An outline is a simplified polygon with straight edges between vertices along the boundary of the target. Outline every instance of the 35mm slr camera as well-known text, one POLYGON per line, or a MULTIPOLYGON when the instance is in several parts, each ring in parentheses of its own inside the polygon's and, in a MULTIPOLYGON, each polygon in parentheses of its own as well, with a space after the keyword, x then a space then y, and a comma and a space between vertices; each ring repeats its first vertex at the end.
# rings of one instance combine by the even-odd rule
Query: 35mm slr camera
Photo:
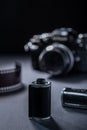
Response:
POLYGON ((70 28, 60 28, 48 33, 44 33, 40 35, 34 35, 25 46, 25 50, 29 51, 31 56, 33 68, 39 70, 50 73, 52 75, 66 74, 72 71, 87 72, 87 34, 78 34, 74 29, 70 28))

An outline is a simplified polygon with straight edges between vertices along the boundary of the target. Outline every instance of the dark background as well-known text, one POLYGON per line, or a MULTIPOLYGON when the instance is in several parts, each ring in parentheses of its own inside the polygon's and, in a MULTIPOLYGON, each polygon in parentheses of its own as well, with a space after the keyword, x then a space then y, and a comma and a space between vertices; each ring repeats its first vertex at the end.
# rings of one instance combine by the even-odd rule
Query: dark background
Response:
POLYGON ((72 0, 68 1, 61 0, 57 0, 57 3, 55 0, 51 1, 53 0, 0 0, 0 53, 5 53, 9 52, 18 53, 22 53, 24 52, 23 47, 24 45, 29 39, 33 34, 36 34, 48 31, 51 31, 56 28, 61 27, 72 27, 78 31, 80 34, 81 32, 83 33, 87 31, 86 8, 86 3, 84 2, 72 0))

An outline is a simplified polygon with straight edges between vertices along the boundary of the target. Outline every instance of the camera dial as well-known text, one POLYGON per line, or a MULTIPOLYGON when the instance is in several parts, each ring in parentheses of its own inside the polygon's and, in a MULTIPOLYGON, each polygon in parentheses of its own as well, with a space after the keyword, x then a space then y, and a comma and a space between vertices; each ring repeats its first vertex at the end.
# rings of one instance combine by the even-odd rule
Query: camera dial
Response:
POLYGON ((75 42, 75 41, 77 37, 77 33, 74 29, 70 28, 58 28, 60 29, 55 29, 51 34, 52 40, 55 41, 66 42, 70 42, 71 43, 75 42))
POLYGON ((83 33, 85 34, 79 34, 77 40, 77 42, 78 46, 87 50, 87 33, 83 33))

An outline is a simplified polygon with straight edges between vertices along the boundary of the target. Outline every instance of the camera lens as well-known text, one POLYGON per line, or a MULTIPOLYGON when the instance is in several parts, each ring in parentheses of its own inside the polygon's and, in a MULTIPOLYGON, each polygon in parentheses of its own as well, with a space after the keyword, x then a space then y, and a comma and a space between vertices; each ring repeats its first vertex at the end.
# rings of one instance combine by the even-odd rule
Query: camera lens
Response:
POLYGON ((64 64, 63 62, 63 58, 60 53, 53 51, 49 51, 51 52, 47 52, 43 57, 43 59, 45 63, 46 69, 50 71, 53 70, 51 71, 56 71, 58 67, 59 70, 61 70, 64 64), (55 57, 57 58, 54 58, 55 57))
POLYGON ((72 53, 70 49, 64 45, 59 43, 55 43, 55 44, 47 46, 40 55, 39 57, 39 61, 40 69, 49 73, 53 75, 58 75, 63 73, 67 73, 72 69, 74 62, 74 58, 72 53))

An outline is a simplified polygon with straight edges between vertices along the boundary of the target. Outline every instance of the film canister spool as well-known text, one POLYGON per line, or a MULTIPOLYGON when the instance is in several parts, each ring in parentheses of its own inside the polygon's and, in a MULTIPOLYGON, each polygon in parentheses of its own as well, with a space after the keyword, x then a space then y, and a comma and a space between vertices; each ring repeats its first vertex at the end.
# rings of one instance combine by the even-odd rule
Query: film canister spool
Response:
POLYGON ((29 118, 32 119, 49 119, 51 115, 51 82, 46 81, 45 79, 40 78, 30 84, 29 87, 29 97, 28 101, 29 107, 29 118))
POLYGON ((78 108, 83 109, 87 109, 87 89, 80 89, 68 88, 64 88, 62 91, 61 99, 62 103, 62 106, 65 107, 78 108))

